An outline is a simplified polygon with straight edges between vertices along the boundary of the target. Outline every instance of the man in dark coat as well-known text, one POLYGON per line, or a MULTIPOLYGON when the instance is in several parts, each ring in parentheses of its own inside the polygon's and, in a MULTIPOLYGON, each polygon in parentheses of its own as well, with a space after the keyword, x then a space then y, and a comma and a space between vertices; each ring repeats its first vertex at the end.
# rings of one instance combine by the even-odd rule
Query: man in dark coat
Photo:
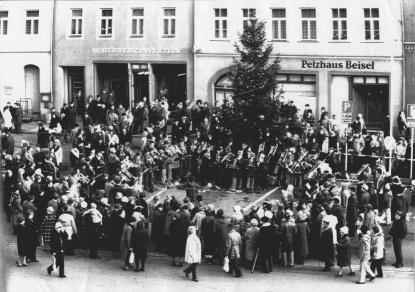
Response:
POLYGON ((222 214, 224 213, 222 209, 218 209, 216 214, 215 223, 215 233, 217 253, 218 259, 220 264, 222 266, 225 255, 225 249, 227 240, 228 228, 229 223, 222 214))
MULTIPOLYGON (((52 232, 50 245, 52 254, 56 262, 56 268, 60 267, 59 268, 59 277, 64 278, 66 277, 64 273, 64 261, 63 242, 68 238, 68 234, 64 231, 62 224, 58 221, 55 225, 55 229, 52 232)), ((50 275, 54 268, 52 263, 47 269, 48 274, 50 275)))
POLYGON ((19 103, 16 103, 15 113, 14 117, 15 131, 17 133, 21 133, 21 129, 23 118, 23 111, 19 103))
POLYGON ((333 237, 333 233, 332 228, 329 227, 329 223, 326 218, 325 220, 323 217, 323 228, 320 239, 320 258, 325 262, 325 266, 323 270, 321 271, 330 271, 331 267, 333 266, 334 254, 333 237))
POLYGON ((354 191, 350 189, 351 193, 348 199, 346 213, 346 219, 347 225, 349 228, 349 233, 352 238, 355 235, 356 231, 356 224, 355 224, 358 217, 358 211, 357 204, 358 204, 356 195, 354 191))
POLYGON ((214 254, 216 242, 215 241, 216 228, 214 214, 214 209, 213 205, 208 205, 206 208, 206 217, 202 219, 201 226, 201 237, 204 247, 204 253, 207 260, 211 261, 214 254))
POLYGON ((2 152, 12 155, 14 154, 14 140, 12 136, 9 131, 10 130, 4 130, 2 137, 1 144, 2 148, 2 152))
POLYGON ((395 219, 390 230, 389 235, 390 235, 388 239, 393 238, 393 245, 396 261, 397 262, 393 265, 397 268, 399 268, 403 267, 402 243, 402 240, 406 237, 407 233, 407 223, 405 222, 405 218, 403 215, 402 211, 398 210, 396 212, 394 217, 395 219))
POLYGON ((277 242, 277 235, 276 231, 275 226, 271 225, 269 221, 270 221, 268 217, 265 216, 261 218, 262 223, 263 223, 259 231, 258 243, 259 247, 259 254, 261 266, 263 272, 268 273, 272 271, 272 257, 274 253, 277 242))
POLYGON ((37 146, 38 144, 40 148, 47 148, 49 145, 49 131, 44 128, 43 123, 40 122, 38 125, 39 126, 37 134, 37 146))

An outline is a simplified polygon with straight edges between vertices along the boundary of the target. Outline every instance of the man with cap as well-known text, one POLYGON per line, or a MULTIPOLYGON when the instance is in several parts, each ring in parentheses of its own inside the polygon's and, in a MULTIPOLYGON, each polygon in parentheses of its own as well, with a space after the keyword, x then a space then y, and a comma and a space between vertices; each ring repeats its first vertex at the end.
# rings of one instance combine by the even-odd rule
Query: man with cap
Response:
POLYGON ((395 219, 392 224, 392 226, 389 232, 389 236, 388 239, 393 238, 393 244, 394 252, 396 260, 395 264, 393 264, 396 268, 400 268, 403 267, 402 243, 402 240, 406 237, 407 233, 407 224, 401 210, 397 210, 395 213, 394 218, 395 219))
POLYGON ((64 272, 64 251, 63 253, 64 247, 64 242, 68 237, 68 235, 60 222, 57 222, 53 231, 52 230, 51 239, 51 250, 53 258, 54 263, 47 268, 47 272, 50 276, 52 274, 51 273, 54 269, 54 265, 55 265, 57 269, 59 266, 59 277, 63 278, 67 278, 64 272))

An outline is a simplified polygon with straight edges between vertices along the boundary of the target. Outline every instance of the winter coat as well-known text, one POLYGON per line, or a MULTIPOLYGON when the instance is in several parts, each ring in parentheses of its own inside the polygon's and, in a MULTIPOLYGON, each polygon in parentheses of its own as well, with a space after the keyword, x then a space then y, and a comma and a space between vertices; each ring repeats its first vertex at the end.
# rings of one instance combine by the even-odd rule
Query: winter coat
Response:
POLYGON ((132 224, 130 224, 126 223, 123 228, 123 229, 120 241, 120 247, 121 259, 124 261, 128 253, 128 251, 131 247, 131 236, 133 228, 134 228, 132 224))
POLYGON ((390 228, 389 235, 391 236, 395 239, 403 239, 406 237, 407 233, 407 224, 404 219, 404 218, 399 219, 401 220, 395 220, 392 225, 391 230, 390 228))
POLYGON ((359 239, 358 252, 358 257, 360 261, 370 260, 370 235, 368 234, 362 234, 360 240, 359 239))
POLYGON ((202 249, 201 248, 201 244, 200 240, 196 234, 190 234, 187 238, 186 242, 185 257, 184 259, 186 263, 192 264, 195 263, 200 263, 201 261, 201 253, 202 249))
POLYGON ((26 225, 24 224, 17 224, 15 227, 15 231, 17 238, 17 244, 18 254, 20 257, 27 256, 29 252, 28 240, 27 233, 26 225))
POLYGON ((130 241, 130 245, 133 249, 136 256, 140 258, 145 259, 147 258, 147 249, 149 240, 149 236, 147 231, 144 228, 140 229, 136 228, 138 227, 134 227, 132 230, 130 241))
POLYGON ((321 260, 325 261, 326 260, 332 260, 334 256, 333 234, 332 228, 327 228, 322 231, 321 234, 319 247, 320 251, 320 256, 321 260))
POLYGON ((274 226, 270 224, 265 224, 260 228, 259 233, 258 242, 260 253, 262 257, 269 257, 273 255, 276 247, 277 241, 277 234, 275 226, 274 226))
POLYGON ((368 230, 372 230, 373 225, 374 227, 375 221, 375 215, 373 211, 369 211, 364 214, 363 225, 369 228, 368 229, 368 230))
POLYGON ((207 215, 206 217, 202 219, 201 226, 201 237, 203 241, 204 245, 204 250, 207 255, 212 255, 214 250, 216 246, 216 223, 215 218, 211 215, 207 215))
POLYGON ((229 224, 225 218, 216 218, 215 221, 215 230, 216 246, 220 248, 221 248, 225 247, 226 241, 227 243, 227 238, 228 234, 227 229, 228 224, 229 224))
POLYGON ((303 221, 297 221, 296 225, 296 229, 297 231, 295 240, 296 244, 296 252, 297 256, 304 257, 308 256, 309 252, 309 245, 308 247, 310 230, 308 222, 305 220, 301 220, 303 221))
POLYGON ((53 230, 51 234, 51 243, 50 241, 51 251, 53 253, 62 252, 64 248, 63 244, 63 240, 65 240, 68 238, 68 234, 64 231, 59 232, 54 229, 53 230))
POLYGON ((290 252, 294 250, 294 240, 297 233, 297 228, 294 220, 289 219, 291 220, 284 220, 282 221, 280 229, 282 241, 282 248, 283 252, 290 252))
POLYGON ((68 235, 68 240, 71 240, 73 235, 73 234, 77 234, 77 229, 74 218, 71 214, 65 213, 59 216, 59 220, 62 224, 64 229, 68 235))
POLYGON ((56 215, 54 214, 50 214, 46 215, 41 225, 40 230, 45 245, 49 245, 51 240, 51 235, 54 229, 55 229, 55 225, 57 221, 56 215))
POLYGON ((397 210, 401 210, 403 214, 402 217, 405 217, 409 209, 409 204, 405 194, 403 193, 402 193, 394 196, 391 203, 391 213, 393 217, 397 210))
POLYGON ((242 243, 241 235, 237 231, 233 230, 229 232, 227 238, 225 246, 226 246, 226 250, 225 254, 230 258, 228 259, 238 259, 240 258, 242 243))
POLYGON ((245 259, 249 261, 253 261, 254 259, 255 253, 258 246, 259 233, 260 229, 259 227, 251 227, 249 228, 248 228, 244 235, 245 245, 245 259))
POLYGON ((350 236, 346 235, 342 237, 341 237, 338 243, 337 248, 337 264, 339 267, 343 267, 351 265, 351 261, 352 249, 350 236))
POLYGON ((371 243, 372 243, 371 253, 372 255, 372 259, 382 259, 384 256, 384 250, 385 246, 384 241, 384 236, 383 234, 379 232, 379 233, 373 235, 371 243))

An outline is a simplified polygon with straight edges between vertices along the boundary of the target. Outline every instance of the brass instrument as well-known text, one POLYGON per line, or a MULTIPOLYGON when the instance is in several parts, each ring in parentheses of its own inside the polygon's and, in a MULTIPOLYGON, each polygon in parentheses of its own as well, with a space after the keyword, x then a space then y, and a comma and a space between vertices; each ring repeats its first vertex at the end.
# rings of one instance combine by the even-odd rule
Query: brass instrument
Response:
POLYGON ((259 145, 257 155, 263 151, 264 151, 265 147, 265 142, 263 142, 259 145))
POLYGON ((281 166, 285 167, 285 161, 288 155, 289 151, 289 149, 287 149, 282 153, 281 154, 281 155, 278 161, 274 170, 274 174, 277 174, 279 169, 281 166))
POLYGON ((301 170, 302 165, 301 163, 308 153, 308 151, 307 151, 301 155, 292 166, 293 167, 288 167, 288 171, 291 173, 299 173, 300 168, 301 170))
POLYGON ((352 173, 349 180, 351 181, 356 180, 358 180, 358 178, 369 166, 369 164, 363 164, 362 166, 357 173, 353 174, 352 173))
POLYGON ((255 158, 256 156, 254 152, 250 152, 249 154, 248 152, 248 166, 250 167, 254 167, 255 165, 255 158))
POLYGON ((267 156, 266 157, 266 162, 269 163, 272 158, 273 157, 274 157, 278 149, 278 145, 274 145, 276 146, 271 146, 271 147, 267 156))

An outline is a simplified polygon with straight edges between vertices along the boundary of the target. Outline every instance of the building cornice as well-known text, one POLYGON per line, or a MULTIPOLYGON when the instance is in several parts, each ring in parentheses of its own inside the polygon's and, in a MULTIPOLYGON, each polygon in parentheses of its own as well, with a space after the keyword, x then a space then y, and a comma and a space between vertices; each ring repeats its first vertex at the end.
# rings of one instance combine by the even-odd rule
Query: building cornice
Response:
MULTIPOLYGON (((271 57, 275 57, 279 56, 280 58, 291 59, 305 58, 310 59, 359 59, 382 60, 389 60, 392 58, 391 57, 395 60, 403 60, 403 56, 362 56, 363 55, 355 56, 350 56, 328 55, 310 55, 304 54, 294 55, 272 54, 271 57)), ((238 54, 220 53, 198 53, 194 56, 201 57, 235 57, 239 56, 238 54)))

